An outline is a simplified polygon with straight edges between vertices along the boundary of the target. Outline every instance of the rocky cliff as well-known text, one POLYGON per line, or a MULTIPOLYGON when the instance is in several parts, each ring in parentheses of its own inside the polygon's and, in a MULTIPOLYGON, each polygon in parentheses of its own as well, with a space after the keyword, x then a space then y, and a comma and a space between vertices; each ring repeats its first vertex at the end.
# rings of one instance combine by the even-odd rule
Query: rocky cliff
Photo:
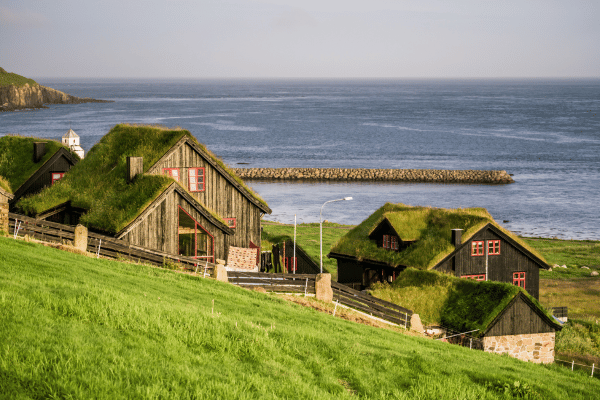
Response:
POLYGON ((22 109, 45 108, 47 104, 69 104, 92 103, 106 103, 111 101, 91 99, 92 98, 81 98, 69 95, 60 91, 40 85, 34 85, 26 84, 21 86, 12 85, 0 86, 0 111, 12 111, 22 109))

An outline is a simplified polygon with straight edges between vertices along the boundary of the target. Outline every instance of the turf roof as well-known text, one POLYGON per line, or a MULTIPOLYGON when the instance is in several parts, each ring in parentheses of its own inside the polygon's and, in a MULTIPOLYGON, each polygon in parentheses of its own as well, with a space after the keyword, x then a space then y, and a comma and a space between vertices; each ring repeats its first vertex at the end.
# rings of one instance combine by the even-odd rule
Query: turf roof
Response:
POLYGON ((16 135, 7 135, 0 138, 0 178, 0 186, 10 193, 14 193, 22 185, 62 147, 68 150, 68 148, 57 141, 48 139, 43 139, 31 137, 24 137, 16 135), (46 142, 46 153, 39 162, 33 163, 33 142, 46 142))
POLYGON ((429 299, 434 298, 433 302, 423 303, 422 307, 436 308, 436 310, 419 309, 419 305, 412 305, 414 313, 430 315, 434 314, 441 315, 441 321, 426 321, 432 323, 438 323, 455 331, 462 332, 477 330, 473 335, 478 336, 482 335, 512 300, 520 293, 528 298, 548 319, 552 320, 552 316, 540 305, 538 301, 521 288, 512 284, 492 281, 480 282, 469 279, 462 279, 435 271, 425 271, 408 268, 400 274, 390 288, 401 293, 406 288, 415 287, 425 291, 443 292, 448 293, 444 296, 430 296, 429 299))
POLYGON ((355 257, 360 260, 370 260, 382 262, 392 266, 405 266, 420 269, 428 269, 433 267, 454 250, 451 240, 451 229, 463 229, 462 238, 463 242, 469 239, 488 223, 492 224, 532 253, 545 262, 541 255, 535 252, 516 236, 498 225, 484 208, 449 209, 426 207, 415 207, 402 204, 387 203, 360 224, 350 231, 336 243, 330 252, 355 257), (375 241, 369 239, 369 235, 386 217, 403 240, 417 241, 405 250, 399 252, 391 251, 378 247, 375 241))
MULTIPOLYGON (((35 215, 69 201, 73 207, 78 207, 88 210, 80 219, 81 224, 115 235, 130 223, 159 195, 173 182, 172 178, 161 175, 138 175, 132 185, 126 182, 127 156, 143 157, 143 171, 147 172, 169 149, 185 136, 198 143, 189 131, 177 128, 171 129, 158 126, 119 124, 114 127, 90 150, 85 158, 69 171, 60 182, 31 197, 20 200, 17 204, 24 212, 35 215)), ((214 216, 225 224, 221 217, 207 209, 214 216)), ((206 152, 217 162, 223 163, 210 153, 206 152)))

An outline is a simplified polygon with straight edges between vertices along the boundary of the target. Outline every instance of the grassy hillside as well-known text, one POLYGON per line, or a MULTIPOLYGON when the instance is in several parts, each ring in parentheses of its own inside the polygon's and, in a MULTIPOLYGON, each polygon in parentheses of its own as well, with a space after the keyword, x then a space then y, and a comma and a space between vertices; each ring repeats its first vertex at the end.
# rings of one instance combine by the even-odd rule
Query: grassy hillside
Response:
POLYGON ((30 86, 36 86, 39 84, 32 79, 26 78, 17 74, 13 73, 9 73, 2 68, 0 68, 0 87, 3 86, 15 85, 16 86, 23 86, 28 83, 30 86))
POLYGON ((22 241, 0 237, 0 398, 300 398, 307 399, 340 398, 455 399, 494 399, 517 398, 505 395, 527 394, 529 398, 558 399, 593 399, 600 391, 600 382, 557 366, 542 366, 424 339, 411 337, 389 330, 359 325, 286 302, 275 296, 249 291, 226 284, 150 267, 89 258, 22 241))

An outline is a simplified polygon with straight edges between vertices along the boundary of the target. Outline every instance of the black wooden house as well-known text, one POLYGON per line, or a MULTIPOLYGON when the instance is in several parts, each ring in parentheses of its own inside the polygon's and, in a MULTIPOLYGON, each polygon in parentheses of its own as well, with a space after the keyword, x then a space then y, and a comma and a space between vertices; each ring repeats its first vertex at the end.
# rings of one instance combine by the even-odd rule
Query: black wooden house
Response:
POLYGON ((4 189, 13 195, 10 201, 10 208, 13 209, 14 204, 21 198, 32 195, 60 181, 69 170, 80 161, 79 157, 59 142, 54 140, 12 135, 7 135, 0 138, 0 174, 9 185, 4 189))
POLYGON ((454 210, 426 207, 416 207, 387 203, 341 239, 328 256, 338 260, 338 282, 357 287, 365 288, 376 282, 384 281, 391 282, 407 267, 436 270, 451 273, 458 277, 483 281, 489 280, 512 283, 523 288, 535 298, 539 298, 539 268, 550 268, 544 259, 516 236, 498 225, 487 211, 480 208, 458 209, 454 210))

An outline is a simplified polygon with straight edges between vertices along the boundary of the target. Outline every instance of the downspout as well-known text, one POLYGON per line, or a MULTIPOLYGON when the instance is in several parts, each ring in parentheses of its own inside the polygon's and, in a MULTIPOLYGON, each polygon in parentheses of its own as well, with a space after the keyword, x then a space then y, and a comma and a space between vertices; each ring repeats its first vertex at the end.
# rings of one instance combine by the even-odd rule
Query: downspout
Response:
POLYGON ((484 240, 483 243, 484 243, 485 261, 485 273, 486 279, 484 280, 488 281, 488 249, 487 240, 484 240))

